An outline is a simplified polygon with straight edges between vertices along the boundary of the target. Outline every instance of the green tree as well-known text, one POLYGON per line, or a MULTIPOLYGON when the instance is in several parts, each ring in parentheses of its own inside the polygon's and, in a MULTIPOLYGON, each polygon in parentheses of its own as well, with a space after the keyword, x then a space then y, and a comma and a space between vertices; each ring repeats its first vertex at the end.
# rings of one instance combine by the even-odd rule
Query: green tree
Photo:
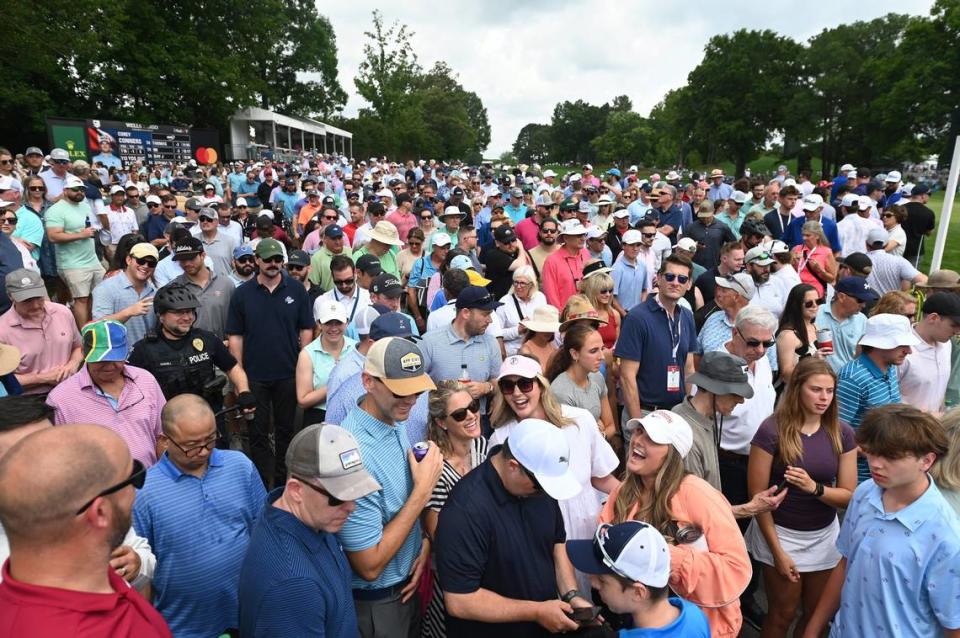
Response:
POLYGON ((387 122, 403 108, 407 98, 414 88, 421 73, 421 68, 410 42, 413 35, 406 26, 396 21, 388 27, 384 27, 382 15, 378 10, 373 10, 373 29, 364 33, 368 40, 363 46, 363 59, 359 67, 359 71, 354 83, 360 96, 370 103, 373 112, 383 120, 387 122))
POLYGON ((649 121, 632 111, 614 110, 608 115, 604 132, 593 140, 591 144, 599 160, 614 163, 621 166, 639 162, 650 155, 653 139, 649 121))
POLYGON ((512 148, 513 155, 524 163, 545 162, 550 156, 550 150, 552 143, 552 137, 550 126, 545 124, 529 123, 521 129, 512 148))
POLYGON ((603 132, 610 107, 607 103, 598 107, 580 100, 574 102, 565 101, 555 106, 550 126, 552 141, 550 156, 555 160, 564 161, 585 162, 595 160, 595 153, 590 144, 592 140, 603 132))

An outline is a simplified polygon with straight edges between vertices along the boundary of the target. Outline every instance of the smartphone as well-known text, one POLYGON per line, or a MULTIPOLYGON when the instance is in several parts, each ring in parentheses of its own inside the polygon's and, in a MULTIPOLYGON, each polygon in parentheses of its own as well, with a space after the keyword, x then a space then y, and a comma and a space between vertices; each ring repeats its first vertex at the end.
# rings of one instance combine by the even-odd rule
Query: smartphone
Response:
POLYGON ((594 621, 600 612, 600 608, 596 606, 590 606, 592 607, 574 608, 572 613, 567 615, 573 620, 582 624, 594 621))
POLYGON ((780 494, 788 485, 787 479, 784 477, 778 485, 774 493, 775 496, 780 494))

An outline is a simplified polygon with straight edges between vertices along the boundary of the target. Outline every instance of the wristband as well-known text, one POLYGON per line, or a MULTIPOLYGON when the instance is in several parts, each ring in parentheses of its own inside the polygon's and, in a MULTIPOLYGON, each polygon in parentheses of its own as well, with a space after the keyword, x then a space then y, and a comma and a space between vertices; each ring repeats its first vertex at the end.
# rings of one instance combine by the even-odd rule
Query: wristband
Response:
POLYGON ((818 498, 822 497, 824 493, 825 487, 822 483, 818 482, 817 481, 814 495, 818 498))
POLYGON ((574 598, 580 596, 579 590, 573 589, 561 595, 561 600, 566 603, 568 603, 574 598))

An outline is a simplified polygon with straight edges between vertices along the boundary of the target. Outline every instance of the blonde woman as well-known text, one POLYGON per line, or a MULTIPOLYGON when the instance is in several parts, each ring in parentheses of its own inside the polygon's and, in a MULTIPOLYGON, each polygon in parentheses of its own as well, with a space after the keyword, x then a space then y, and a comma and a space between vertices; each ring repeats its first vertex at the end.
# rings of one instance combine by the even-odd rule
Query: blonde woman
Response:
POLYGON ((870 317, 880 314, 893 314, 905 316, 913 322, 917 312, 917 299, 906 292, 897 290, 888 292, 883 294, 871 310, 869 314, 870 317))
POLYGON ((945 414, 941 420, 948 440, 948 450, 946 455, 941 458, 932 467, 930 471, 939 489, 947 501, 960 516, 960 408, 954 408, 945 414))
POLYGON ((522 321, 531 319, 536 309, 547 305, 547 301, 543 293, 539 291, 535 269, 530 266, 521 266, 513 273, 512 278, 513 283, 512 290, 500 299, 501 305, 496 311, 501 322, 503 342, 507 355, 516 354, 522 346, 525 329, 521 324, 522 321))
POLYGON ((838 266, 831 247, 823 231, 821 224, 815 221, 808 221, 802 225, 802 243, 792 249, 797 272, 802 282, 810 284, 817 290, 819 297, 824 297, 826 285, 835 283, 838 270, 838 266))
POLYGON ((745 545, 729 504, 721 493, 704 480, 685 471, 684 459, 694 445, 690 424, 678 414, 658 409, 639 419, 630 419, 625 426, 626 460, 626 478, 611 493, 601 513, 600 522, 616 524, 629 520, 644 521, 657 528, 670 544, 671 566, 669 585, 677 595, 698 605, 707 617, 713 637, 733 638, 738 635, 742 622, 739 597, 749 583, 752 571, 745 545))
MULTIPOLYGON (((487 441, 481 434, 479 401, 471 397, 466 386, 458 381, 445 380, 437 383, 437 389, 430 393, 428 408, 429 413, 428 439, 436 444, 444 458, 441 473, 422 517, 425 532, 430 539, 435 538, 440 513, 450 492, 460 479, 483 462, 487 452, 487 441)), ((421 636, 433 638, 445 637, 445 609, 442 590, 435 573, 433 579, 433 594, 428 605, 424 619, 421 636)))
MULTIPOLYGON (((540 364, 533 357, 515 355, 506 358, 500 368, 491 417, 491 425, 495 429, 490 438, 490 446, 502 444, 518 422, 530 418, 545 420, 562 429, 568 439, 571 456, 570 467, 583 488, 577 496, 559 502, 568 539, 587 539, 593 536, 601 506, 596 490, 607 493, 619 483, 612 473, 618 465, 618 457, 600 432, 597 421, 585 410, 559 403, 542 371, 540 364)), ((589 579, 583 574, 577 573, 579 591, 590 591, 589 579)))
POLYGON ((802 635, 807 620, 812 614, 832 572, 842 558, 835 545, 839 533, 838 510, 846 508, 857 485, 857 448, 852 427, 839 422, 836 392, 836 376, 830 365, 820 358, 806 357, 797 364, 776 412, 761 423, 752 442, 748 468, 748 486, 752 495, 784 482, 789 491, 777 511, 761 513, 752 521, 746 535, 748 549, 755 560, 761 563, 769 609, 761 633, 764 638, 786 636, 799 607, 803 613, 794 635, 802 635))

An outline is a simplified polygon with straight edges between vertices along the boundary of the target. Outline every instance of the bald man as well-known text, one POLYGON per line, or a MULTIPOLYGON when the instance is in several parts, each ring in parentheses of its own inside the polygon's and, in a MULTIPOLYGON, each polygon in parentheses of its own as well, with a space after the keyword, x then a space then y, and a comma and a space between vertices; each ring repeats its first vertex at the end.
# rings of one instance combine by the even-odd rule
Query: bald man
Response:
POLYGON ((266 491, 254 464, 242 452, 216 449, 217 432, 214 415, 207 402, 198 395, 181 394, 168 401, 161 412, 162 431, 159 447, 165 449, 157 463, 147 473, 145 485, 138 493, 133 512, 134 528, 151 543, 158 561, 154 578, 155 604, 177 638, 208 638, 237 628, 239 624, 238 593, 240 570, 253 527, 266 503, 266 491))
MULTIPOLYGON (((48 427, 52 427, 53 409, 45 404, 42 396, 16 396, 0 398, 0 459, 16 443, 30 434, 48 427)), ((121 545, 112 551, 110 565, 126 580, 143 592, 152 577, 156 560, 147 541, 137 535, 131 526, 121 545)), ((10 553, 8 540, 2 525, 0 525, 0 565, 6 560, 10 553)))
POLYGON ((0 636, 36 636, 171 637, 170 632, 161 616, 109 565, 111 553, 121 542, 128 531, 136 486, 143 484, 145 469, 132 458, 122 438, 100 425, 77 425, 67 428, 51 428, 39 421, 27 425, 35 430, 11 446, 0 462, 0 519, 8 535, 11 554, 3 568, 3 581, 0 585, 0 636))

